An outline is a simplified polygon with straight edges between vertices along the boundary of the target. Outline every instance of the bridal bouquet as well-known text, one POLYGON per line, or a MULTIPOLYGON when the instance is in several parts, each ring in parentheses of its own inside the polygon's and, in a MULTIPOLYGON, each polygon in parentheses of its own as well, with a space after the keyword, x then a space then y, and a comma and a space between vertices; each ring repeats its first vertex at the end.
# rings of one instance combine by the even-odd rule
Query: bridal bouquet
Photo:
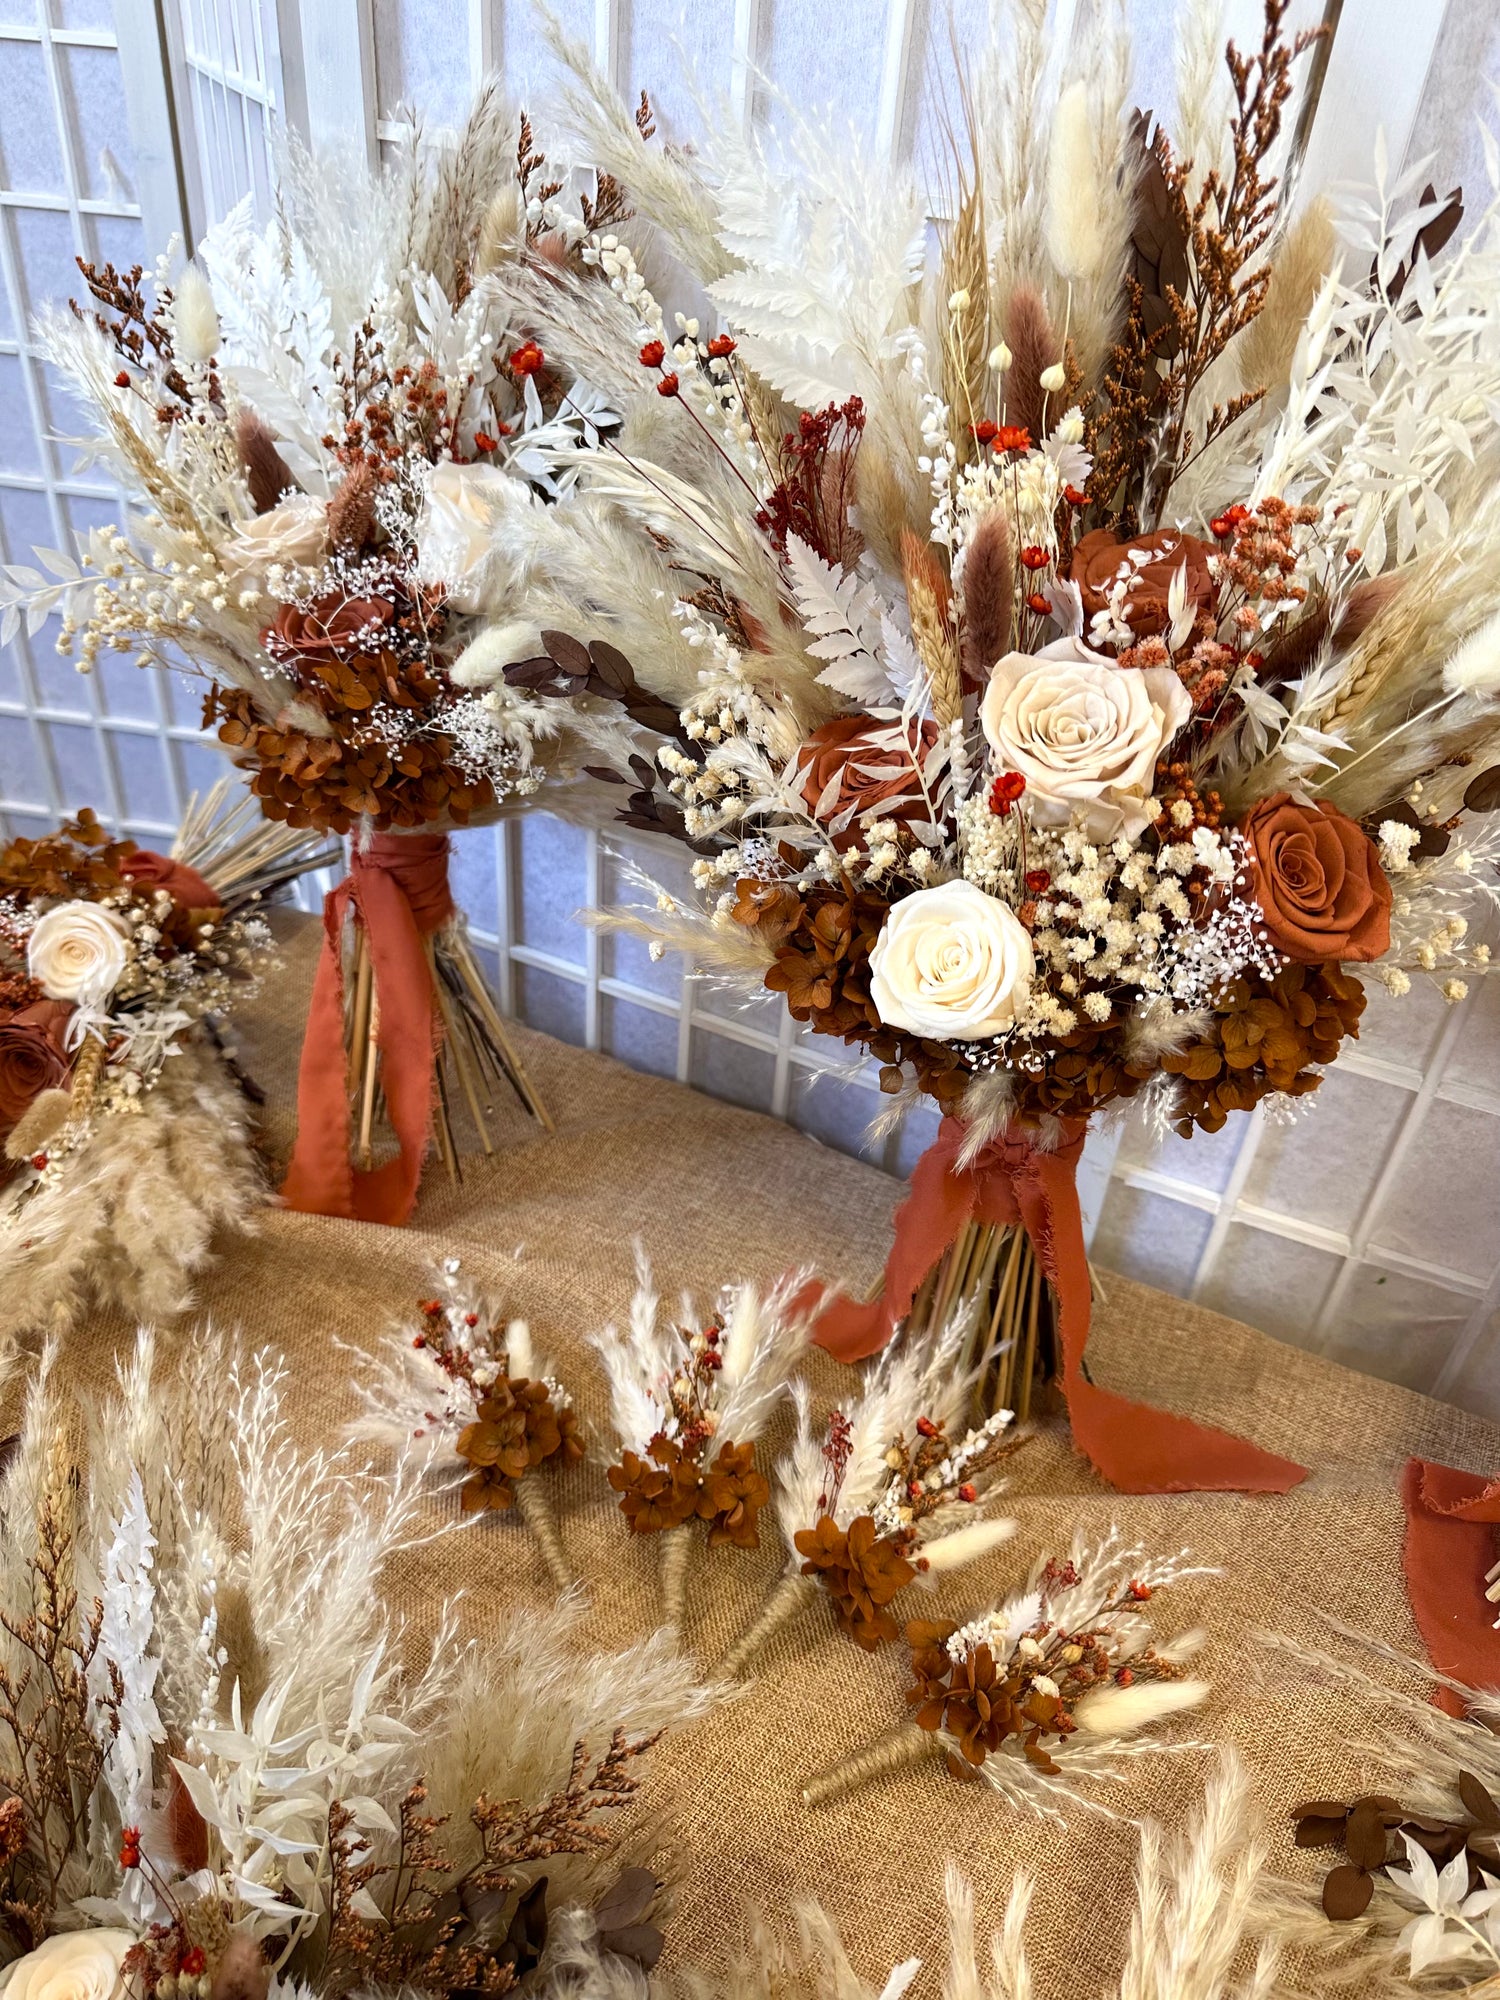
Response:
POLYGON ((226 786, 190 811, 170 857, 110 838, 89 808, 43 839, 13 839, 0 853, 0 1327, 67 1326, 93 1298, 148 1317, 182 1311, 219 1226, 244 1230, 263 1195, 250 1100, 259 1095, 225 1049, 218 1024, 274 963, 273 940, 255 907, 268 892, 328 859, 303 832, 263 827, 245 800, 223 811, 226 786))
POLYGON ((588 232, 624 215, 618 190, 568 202, 519 118, 490 90, 456 139, 412 142, 374 178, 291 155, 269 227, 256 231, 248 199, 217 224, 177 276, 82 266, 89 299, 40 329, 49 353, 83 397, 102 454, 137 508, 123 530, 94 534, 79 565, 59 551, 0 577, 0 628, 63 611, 63 644, 87 672, 103 647, 203 677, 205 714, 272 821, 352 837, 350 876, 326 907, 327 944, 305 1043, 297 1150, 283 1194, 293 1207, 399 1223, 412 1208, 430 1127, 452 1172, 457 1156, 450 1113, 465 1105, 488 1152, 487 1102, 502 1079, 547 1123, 490 996, 449 891, 447 833, 519 808, 549 776, 579 795, 629 774, 630 758, 676 718, 603 649, 590 655, 561 634, 559 667, 540 623, 520 618, 526 517, 565 500, 571 477, 548 469, 565 444, 595 442, 618 421, 588 382, 558 368, 514 325, 503 280, 537 261, 567 271, 588 232), (374 1125, 382 1104, 400 1153, 376 1167, 374 1125), (520 662, 525 686, 489 688, 494 665, 520 662))
MULTIPOLYGON (((946 1114, 901 1213, 881 1299, 828 1306, 817 1338, 848 1359, 880 1347, 919 1294, 945 1300, 998 1282, 997 1231, 1023 1225, 1057 1297, 1061 1377, 1079 1447, 1126 1489, 1286 1488, 1302 1470, 1238 1440, 1110 1395, 1082 1366, 1091 1297, 1073 1172, 1089 1120, 1133 1098, 1184 1135, 1255 1107, 1290 1112, 1357 1030, 1370 976, 1398 995, 1425 978, 1456 1000, 1489 962, 1469 917, 1494 906, 1500 772, 1500 462, 1492 415, 1500 389, 1500 237, 1495 200, 1456 244, 1460 204, 1386 171, 1337 229, 1322 198, 1293 206, 1278 177, 1283 117, 1307 42, 1283 34, 1284 0, 1268 0, 1263 40, 1248 54, 1189 48, 1178 140, 1127 109, 1128 52, 1111 26, 1079 27, 1053 90, 1041 24, 1015 8, 1011 41, 973 52, 969 125, 951 165, 957 200, 932 249, 916 187, 836 136, 793 122, 779 154, 756 134, 717 129, 692 156, 650 147, 578 50, 567 110, 579 147, 625 189, 639 221, 586 239, 591 278, 538 269, 523 281, 535 338, 565 365, 602 377, 613 356, 618 436, 565 448, 569 472, 677 565, 677 617, 700 662, 696 689, 626 815, 686 842, 700 898, 669 895, 615 920, 783 997, 794 1018, 869 1053, 898 1114, 925 1094, 946 1114), (705 289, 722 330, 663 307, 643 271, 705 289)), ((632 644, 623 592, 616 640, 632 644)))

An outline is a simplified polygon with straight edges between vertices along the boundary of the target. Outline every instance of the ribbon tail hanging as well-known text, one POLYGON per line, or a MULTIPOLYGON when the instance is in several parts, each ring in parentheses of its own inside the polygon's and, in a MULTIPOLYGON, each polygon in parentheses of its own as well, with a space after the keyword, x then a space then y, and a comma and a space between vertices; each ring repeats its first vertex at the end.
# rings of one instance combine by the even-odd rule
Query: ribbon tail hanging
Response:
POLYGON ((1142 1493, 1211 1490, 1284 1492, 1307 1476, 1304 1468, 1229 1433, 1098 1388, 1085 1374, 1084 1357, 1091 1316, 1091 1290, 1075 1174, 1083 1136, 1081 1127, 1056 1151, 1046 1152, 1015 1136, 996 1141, 963 1168, 964 1127, 950 1118, 916 1166, 909 1195, 898 1211, 882 1292, 869 1304, 835 1298, 822 1309, 815 1331, 816 1341, 840 1359, 854 1360, 877 1351, 891 1338, 927 1274, 973 1219, 998 1227, 1024 1225, 1057 1299, 1063 1385, 1076 1447, 1121 1491, 1142 1493))
POLYGON ((408 1220, 414 1206, 432 1123, 438 1032, 435 998, 423 938, 453 913, 447 886, 448 843, 445 836, 377 836, 367 851, 352 856, 350 878, 325 899, 324 936, 299 1069, 297 1142, 281 1192, 286 1205, 299 1211, 400 1226, 408 1220), (397 1156, 371 1171, 356 1170, 350 1158, 349 1082, 343 1036, 342 931, 351 898, 366 934, 378 1000, 376 1034, 388 1120, 399 1144, 397 1156))
MULTIPOLYGON (((1409 1604, 1433 1665, 1442 1674, 1476 1688, 1500 1689, 1500 1634, 1494 1622, 1500 1608, 1486 1597, 1486 1577, 1498 1553, 1493 1524, 1500 1524, 1500 1483, 1415 1457, 1406 1465, 1401 1489, 1406 1515, 1403 1567, 1409 1604)), ((1447 1713, 1461 1717, 1466 1711, 1462 1698, 1454 1689, 1439 1687, 1434 1699, 1447 1713)))

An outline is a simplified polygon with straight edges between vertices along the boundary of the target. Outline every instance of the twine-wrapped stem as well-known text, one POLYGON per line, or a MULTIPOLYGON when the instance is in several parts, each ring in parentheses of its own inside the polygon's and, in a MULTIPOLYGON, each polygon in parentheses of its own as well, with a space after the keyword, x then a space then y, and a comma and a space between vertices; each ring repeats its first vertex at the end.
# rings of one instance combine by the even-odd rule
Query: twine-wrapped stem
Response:
POLYGON ((854 1752, 838 1764, 810 1779, 801 1792, 804 1805, 815 1807, 841 1800, 864 1786, 931 1759, 941 1758, 945 1752, 937 1736, 908 1722, 854 1752))
POLYGON ((796 1573, 782 1577, 769 1593, 759 1614, 724 1656, 717 1671, 725 1679, 736 1679, 765 1644, 813 1602, 820 1589, 815 1578, 796 1573))
POLYGON ((540 1550, 549 1572, 559 1589, 567 1589, 575 1580, 564 1549, 553 1508, 551 1495, 543 1481, 532 1475, 521 1477, 515 1489, 519 1509, 540 1550))
POLYGON ((661 1579, 664 1623, 674 1628, 680 1628, 685 1604, 686 1575, 691 1553, 693 1530, 691 1523, 664 1531, 661 1536, 661 1579))

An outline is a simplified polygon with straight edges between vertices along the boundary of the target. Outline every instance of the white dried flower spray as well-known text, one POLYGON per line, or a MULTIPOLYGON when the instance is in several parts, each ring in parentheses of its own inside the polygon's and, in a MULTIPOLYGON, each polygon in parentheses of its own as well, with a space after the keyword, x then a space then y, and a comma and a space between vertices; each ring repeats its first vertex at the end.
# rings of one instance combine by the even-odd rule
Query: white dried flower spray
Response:
POLYGON ((177 357, 185 363, 203 365, 212 360, 218 350, 220 339, 219 317, 212 287, 200 267, 193 261, 184 266, 174 289, 173 309, 173 330, 177 357))

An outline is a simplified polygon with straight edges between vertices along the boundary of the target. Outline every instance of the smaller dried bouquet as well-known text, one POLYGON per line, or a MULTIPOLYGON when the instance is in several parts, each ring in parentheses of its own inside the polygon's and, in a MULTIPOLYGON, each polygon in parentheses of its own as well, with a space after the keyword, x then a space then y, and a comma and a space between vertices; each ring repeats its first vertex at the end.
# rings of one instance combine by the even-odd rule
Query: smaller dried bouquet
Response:
POLYGON ((437 1295, 420 1301, 416 1331, 408 1323, 393 1333, 361 1388, 366 1414, 355 1426, 355 1435, 380 1438, 402 1449, 413 1439, 427 1443, 429 1472, 443 1485, 459 1485, 464 1512, 518 1510, 537 1541, 549 1572, 561 1589, 575 1580, 564 1550, 547 1482, 533 1476, 546 1466, 570 1467, 584 1458, 585 1445, 569 1393, 533 1351, 529 1328, 523 1318, 504 1319, 464 1272, 459 1258, 448 1258, 437 1273, 437 1295))
POLYGON ((228 780, 189 810, 169 855, 111 836, 87 807, 51 835, 0 845, 0 1328, 67 1327, 92 1300, 152 1319, 182 1311, 218 1227, 247 1228, 264 1192, 254 1150, 252 1106, 260 1095, 226 1052, 219 1023, 273 961, 273 939, 255 909, 269 893, 331 858, 314 835, 266 825, 228 780))
POLYGON ((684 1301, 685 1326, 663 1322, 649 1268, 641 1259, 628 1329, 623 1337, 611 1326, 593 1342, 602 1355, 610 1386, 612 1419, 621 1450, 607 1474, 633 1534, 661 1534, 664 1612, 667 1625, 680 1627, 694 1522, 704 1525, 709 1547, 756 1548, 759 1541, 757 1516, 770 1497, 770 1485, 757 1462, 755 1444, 808 1342, 811 1316, 800 1304, 809 1287, 804 1271, 782 1277, 765 1294, 749 1283, 726 1289, 707 1320, 684 1301))
POLYGON ((1049 1795, 1074 1796, 1078 1781, 1121 1778, 1124 1739, 1206 1698, 1207 1683, 1184 1677, 1183 1665, 1203 1642, 1201 1630, 1159 1645, 1146 1607, 1161 1588, 1188 1577, 1215 1573, 1188 1565, 1184 1556, 1154 1558, 1112 1533, 1093 1548, 1076 1543, 1069 1560, 1039 1563, 1022 1592, 962 1625, 940 1619, 908 1622, 912 1681, 905 1698, 912 1714, 906 1723, 876 1739, 808 1783, 802 1796, 808 1805, 822 1804, 929 1758, 940 1760, 956 1778, 982 1778, 1011 1804, 1046 1813, 1049 1795))
POLYGON ((959 1425, 972 1381, 960 1365, 969 1319, 959 1313, 935 1337, 910 1341, 889 1351, 865 1372, 861 1391, 816 1430, 806 1383, 792 1384, 798 1434, 777 1468, 777 1515, 791 1554, 787 1571, 770 1592, 761 1612, 720 1664, 727 1676, 741 1672, 774 1634, 827 1596, 841 1630, 870 1652, 899 1636, 901 1627, 889 1606, 917 1578, 947 1573, 988 1553, 1015 1534, 1014 1521, 976 1517, 990 1473, 1024 1441, 1008 1434, 1013 1413, 1001 1409, 956 1439, 948 1433, 959 1425))

